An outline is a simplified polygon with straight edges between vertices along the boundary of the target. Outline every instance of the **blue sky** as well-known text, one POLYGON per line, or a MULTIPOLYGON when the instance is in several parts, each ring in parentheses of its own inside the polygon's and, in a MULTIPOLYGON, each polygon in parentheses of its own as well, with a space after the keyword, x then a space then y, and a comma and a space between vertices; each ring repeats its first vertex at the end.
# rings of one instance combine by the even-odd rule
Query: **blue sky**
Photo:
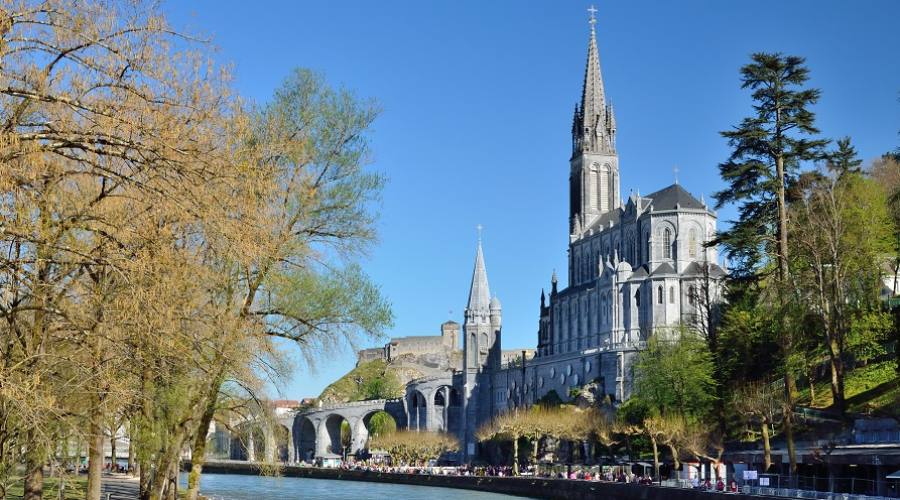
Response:
MULTIPOLYGON (((331 83, 354 89, 361 96, 377 98, 385 111, 372 130, 373 167, 389 177, 380 209, 380 240, 363 264, 393 304, 396 321, 390 336, 438 334, 440 323, 450 318, 461 321, 474 260, 477 223, 484 226, 484 250, 491 290, 503 303, 504 348, 531 347, 536 343, 539 295, 555 268, 565 281, 567 234, 567 186, 572 110, 580 95, 588 41, 587 2, 538 0, 376 1, 203 1, 171 2, 163 6, 175 27, 211 36, 220 62, 232 64, 239 93, 264 103, 292 68, 307 67, 323 73, 331 83)), ((616 108, 622 196, 634 189, 646 194, 671 184, 676 164, 681 185, 697 195, 709 196, 723 187, 715 167, 729 155, 720 134, 750 112, 749 93, 740 89, 738 70, 755 51, 776 51, 807 57, 812 85, 823 90, 816 120, 825 137, 850 136, 866 161, 897 147, 900 127, 900 38, 895 33, 900 1, 755 0, 751 2, 677 1, 598 1, 597 35, 607 96, 616 108)), ((300 367, 282 393, 291 398, 312 396, 354 365, 355 355, 349 350, 324 356, 315 371, 300 367)), ((733 210, 720 211, 720 226, 732 216, 733 210)))

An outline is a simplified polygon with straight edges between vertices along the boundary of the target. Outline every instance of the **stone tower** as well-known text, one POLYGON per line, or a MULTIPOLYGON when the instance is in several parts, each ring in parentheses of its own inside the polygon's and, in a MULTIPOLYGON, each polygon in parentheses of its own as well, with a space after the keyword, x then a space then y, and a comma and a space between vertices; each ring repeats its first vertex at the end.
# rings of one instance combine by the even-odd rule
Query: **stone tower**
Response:
POLYGON ((480 425, 490 419, 494 412, 493 404, 494 398, 491 381, 493 373, 501 368, 501 328, 502 318, 500 301, 495 297, 491 299, 481 242, 479 237, 475 263, 463 328, 464 343, 464 373, 463 422, 461 439, 465 458, 475 455, 475 441, 474 432, 480 425))
POLYGON ((591 29, 581 103, 575 106, 572 130, 572 155, 570 161, 570 239, 574 241, 603 214, 620 206, 619 166, 615 143, 616 125, 613 109, 606 99, 602 77, 594 27, 596 21, 592 15, 590 22, 591 29))

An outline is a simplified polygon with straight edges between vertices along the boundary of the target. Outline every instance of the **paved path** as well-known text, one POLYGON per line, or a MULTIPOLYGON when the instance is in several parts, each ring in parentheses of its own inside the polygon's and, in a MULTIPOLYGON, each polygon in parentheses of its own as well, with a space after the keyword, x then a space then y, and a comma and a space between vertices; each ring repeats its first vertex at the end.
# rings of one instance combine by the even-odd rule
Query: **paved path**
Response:
POLYGON ((107 500, 107 494, 109 494, 109 500, 133 500, 139 498, 139 486, 138 479, 122 474, 104 474, 102 479, 101 500, 107 500))

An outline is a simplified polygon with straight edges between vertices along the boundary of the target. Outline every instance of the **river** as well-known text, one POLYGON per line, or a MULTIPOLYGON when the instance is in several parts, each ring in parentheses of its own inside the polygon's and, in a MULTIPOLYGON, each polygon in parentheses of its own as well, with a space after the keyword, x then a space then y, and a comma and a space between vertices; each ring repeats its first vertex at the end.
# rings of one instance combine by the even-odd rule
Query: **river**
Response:
MULTIPOLYGON (((214 500, 277 500, 312 499, 319 500, 344 499, 436 500, 446 498, 457 500, 506 500, 521 497, 467 490, 393 484, 286 477, 268 477, 247 475, 213 474, 204 473, 201 478, 201 493, 214 500)), ((186 479, 186 475, 182 474, 182 484, 186 479)))

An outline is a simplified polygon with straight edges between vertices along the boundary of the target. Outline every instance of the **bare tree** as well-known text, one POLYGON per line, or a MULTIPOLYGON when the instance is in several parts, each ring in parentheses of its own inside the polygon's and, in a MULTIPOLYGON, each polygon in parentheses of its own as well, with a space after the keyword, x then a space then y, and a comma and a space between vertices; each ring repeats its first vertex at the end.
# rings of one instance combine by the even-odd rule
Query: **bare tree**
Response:
POLYGON ((735 391, 732 402, 737 413, 743 417, 747 424, 757 425, 763 442, 764 458, 764 471, 768 471, 772 464, 770 438, 770 429, 779 423, 783 413, 783 396, 781 391, 776 389, 769 383, 760 381, 756 382, 750 382, 740 387, 735 391))

